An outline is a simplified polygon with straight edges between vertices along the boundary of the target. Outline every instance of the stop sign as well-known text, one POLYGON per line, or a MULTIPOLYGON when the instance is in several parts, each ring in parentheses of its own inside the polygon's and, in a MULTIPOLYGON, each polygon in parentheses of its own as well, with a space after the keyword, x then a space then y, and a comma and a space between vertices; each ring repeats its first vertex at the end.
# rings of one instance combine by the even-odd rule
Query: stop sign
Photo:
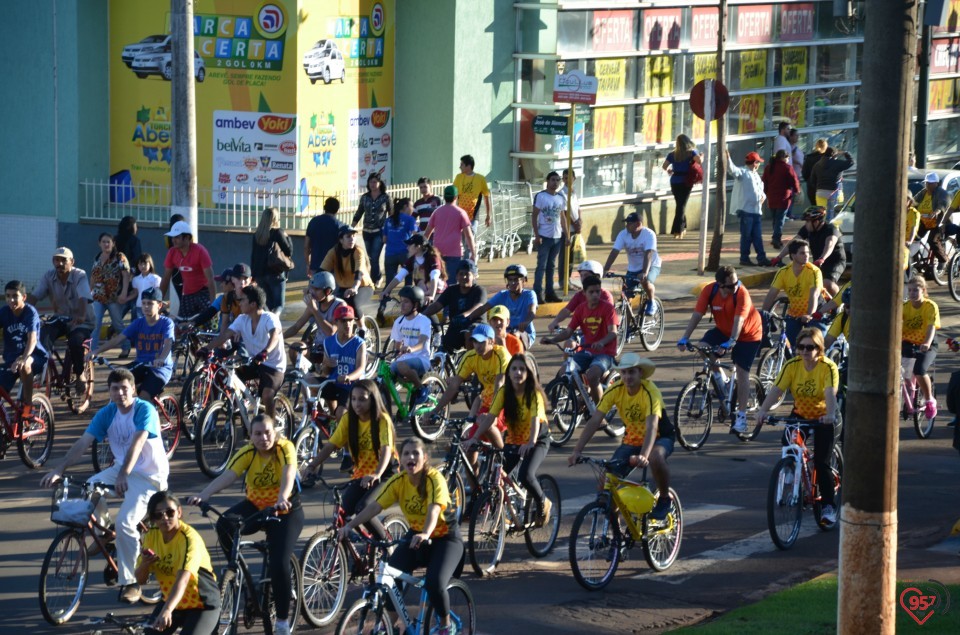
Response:
MULTIPOLYGON (((714 106, 711 120, 716 120, 725 114, 729 106, 730 99, 728 91, 724 85, 718 80, 713 80, 714 106)), ((695 85, 691 91, 689 101, 692 112, 699 118, 704 119, 704 109, 706 80, 702 80, 695 85)))

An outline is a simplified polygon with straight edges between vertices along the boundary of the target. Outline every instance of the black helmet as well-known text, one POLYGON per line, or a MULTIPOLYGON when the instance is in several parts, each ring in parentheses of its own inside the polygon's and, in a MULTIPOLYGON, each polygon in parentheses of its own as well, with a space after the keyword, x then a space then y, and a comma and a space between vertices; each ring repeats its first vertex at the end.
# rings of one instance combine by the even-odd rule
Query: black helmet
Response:
POLYGON ((521 277, 527 280, 527 271, 525 266, 517 264, 511 264, 505 269, 504 274, 504 278, 515 277, 513 276, 521 277))
POLYGON ((824 207, 816 206, 811 206, 806 209, 803 213, 803 220, 821 220, 825 218, 826 214, 826 210, 824 207))
POLYGON ((849 307, 851 301, 852 295, 852 286, 848 286, 843 292, 841 296, 841 302, 845 307, 849 307))
POLYGON ((418 307, 422 306, 425 298, 424 291, 420 288, 415 286, 407 285, 402 288, 398 293, 399 297, 408 299, 418 307))

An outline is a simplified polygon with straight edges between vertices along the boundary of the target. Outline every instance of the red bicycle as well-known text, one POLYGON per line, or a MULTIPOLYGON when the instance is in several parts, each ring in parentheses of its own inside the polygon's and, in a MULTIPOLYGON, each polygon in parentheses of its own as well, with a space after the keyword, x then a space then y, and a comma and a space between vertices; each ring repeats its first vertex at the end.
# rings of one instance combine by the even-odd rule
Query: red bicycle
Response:
POLYGON ((0 437, 0 458, 5 457, 7 450, 11 444, 16 443, 18 453, 22 461, 28 468, 35 469, 43 465, 49 457, 53 446, 55 422, 52 404, 45 395, 35 393, 32 398, 32 413, 26 420, 22 416, 20 398, 14 400, 4 388, 0 386, 0 423, 2 430, 0 437))

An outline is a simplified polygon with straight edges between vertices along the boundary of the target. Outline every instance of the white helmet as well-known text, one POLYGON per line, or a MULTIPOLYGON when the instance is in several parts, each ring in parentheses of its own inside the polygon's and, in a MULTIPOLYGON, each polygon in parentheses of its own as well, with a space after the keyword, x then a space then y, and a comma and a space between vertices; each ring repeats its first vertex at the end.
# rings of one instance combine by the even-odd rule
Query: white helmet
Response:
POLYGON ((586 260, 578 265, 577 270, 581 272, 589 272, 598 276, 603 276, 603 271, 602 266, 597 260, 586 260))

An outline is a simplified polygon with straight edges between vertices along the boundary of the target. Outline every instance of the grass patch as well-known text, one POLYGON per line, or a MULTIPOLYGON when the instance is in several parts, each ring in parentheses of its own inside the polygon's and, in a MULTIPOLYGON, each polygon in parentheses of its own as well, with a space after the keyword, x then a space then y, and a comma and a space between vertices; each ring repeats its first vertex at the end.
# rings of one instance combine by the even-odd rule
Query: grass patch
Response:
MULTIPOLYGON (((837 594, 837 580, 835 576, 824 576, 771 595, 758 603, 735 609, 714 620, 698 625, 670 631, 677 634, 698 635, 742 635, 775 633, 779 635, 810 635, 836 632, 837 594)), ((896 633, 951 634, 960 633, 960 607, 954 603, 960 602, 960 585, 946 585, 950 595, 950 611, 944 614, 939 610, 921 626, 897 604, 896 613, 896 633)), ((897 581, 897 599, 902 589, 915 585, 904 581, 897 581)))

